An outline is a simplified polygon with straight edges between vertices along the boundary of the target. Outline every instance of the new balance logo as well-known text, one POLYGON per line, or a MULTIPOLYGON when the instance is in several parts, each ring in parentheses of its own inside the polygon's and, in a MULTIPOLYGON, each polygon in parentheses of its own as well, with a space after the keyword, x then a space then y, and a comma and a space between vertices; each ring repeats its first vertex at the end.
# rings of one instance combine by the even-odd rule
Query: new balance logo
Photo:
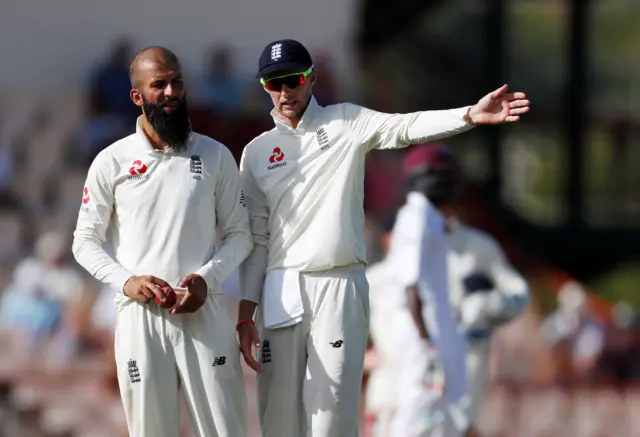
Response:
POLYGON ((218 366, 224 365, 226 362, 226 357, 222 356, 223 357, 216 357, 214 360, 212 365, 213 367, 218 366))
POLYGON ((317 140, 318 144, 319 145, 321 150, 327 150, 330 146, 328 137, 325 130, 322 127, 317 130, 316 135, 317 140))
POLYGON ((282 44, 280 43, 276 43, 278 44, 274 44, 271 48, 271 59, 275 61, 282 57, 282 44))
POLYGON ((343 346, 343 341, 341 340, 336 341, 329 344, 331 344, 333 348, 341 348, 342 344, 343 346))
POLYGON ((132 384, 141 382, 140 373, 136 361, 132 359, 131 358, 128 362, 128 373, 130 381, 132 384))
POLYGON ((271 354, 270 341, 267 339, 265 339, 262 345, 261 354, 261 361, 263 364, 266 363, 271 363, 271 354))
POLYGON ((201 179, 202 171, 202 163, 201 159, 199 155, 194 154, 190 158, 190 172, 191 172, 193 176, 191 177, 194 179, 201 179))
POLYGON ((241 189, 239 203, 244 207, 246 207, 246 198, 244 193, 241 189))

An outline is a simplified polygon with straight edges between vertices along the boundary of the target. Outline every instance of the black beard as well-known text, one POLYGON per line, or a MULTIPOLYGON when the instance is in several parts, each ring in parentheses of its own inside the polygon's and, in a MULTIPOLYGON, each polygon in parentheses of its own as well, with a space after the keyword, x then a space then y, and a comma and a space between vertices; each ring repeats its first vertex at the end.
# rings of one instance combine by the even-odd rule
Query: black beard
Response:
POLYGON ((159 103, 154 103, 148 102, 143 96, 143 109, 147 120, 159 137, 161 141, 169 145, 174 150, 179 152, 186 150, 188 141, 191 131, 191 126, 189 117, 186 97, 179 99, 172 99, 159 103), (178 102, 177 108, 171 112, 165 112, 164 107, 173 102, 178 102))

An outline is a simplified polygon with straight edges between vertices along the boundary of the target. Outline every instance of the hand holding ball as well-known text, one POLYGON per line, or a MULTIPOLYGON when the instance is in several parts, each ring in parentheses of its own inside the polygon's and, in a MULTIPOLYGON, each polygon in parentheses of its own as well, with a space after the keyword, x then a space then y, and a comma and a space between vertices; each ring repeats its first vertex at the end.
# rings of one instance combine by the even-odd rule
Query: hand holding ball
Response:
POLYGON ((163 299, 156 297, 156 303, 163 308, 171 308, 176 305, 177 300, 177 296, 175 292, 171 288, 167 287, 161 287, 162 290, 165 296, 163 299))

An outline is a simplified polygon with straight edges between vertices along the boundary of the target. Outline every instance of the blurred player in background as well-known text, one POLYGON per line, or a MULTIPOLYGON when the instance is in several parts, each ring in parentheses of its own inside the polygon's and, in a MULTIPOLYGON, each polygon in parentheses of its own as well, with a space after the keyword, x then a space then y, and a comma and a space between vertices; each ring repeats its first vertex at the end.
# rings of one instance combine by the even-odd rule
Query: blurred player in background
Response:
POLYGON ((366 256, 365 251, 363 198, 365 156, 369 150, 403 148, 411 144, 443 138, 467 131, 476 125, 514 122, 529 109, 523 93, 508 94, 506 85, 484 97, 476 105, 450 110, 417 112, 409 114, 384 114, 351 103, 319 106, 311 91, 318 77, 311 56, 303 45, 293 40, 279 40, 266 45, 259 59, 258 76, 274 105, 272 113, 275 127, 252 141, 244 149, 240 169, 255 243, 254 250, 241 267, 242 295, 237 326, 243 355, 250 366, 259 371, 259 410, 264 437, 301 437, 309 433, 314 437, 356 437, 358 433, 358 412, 363 363, 369 323, 368 285, 365 275, 366 256), (261 306, 258 322, 262 336, 261 343, 253 319, 258 302, 261 306), (260 363, 252 356, 252 347, 261 345, 260 363))
POLYGON ((381 261, 368 267, 366 274, 370 289, 370 336, 373 343, 365 358, 366 363, 371 362, 371 373, 367 385, 365 403, 365 416, 371 427, 371 433, 366 437, 391 437, 391 425, 396 409, 398 394, 398 380, 405 358, 404 345, 418 342, 419 338, 406 304, 403 290, 395 279, 387 258, 392 230, 395 222, 395 214, 387 218, 382 225, 380 240, 383 257, 381 261))
POLYGON ((413 162, 408 159, 405 171, 409 174, 422 173, 424 180, 424 194, 446 219, 445 239, 448 244, 448 263, 450 299, 468 345, 466 364, 470 394, 468 410, 470 420, 477 424, 479 411, 484 395, 489 373, 490 341, 493 331, 497 326, 510 321, 522 312, 528 302, 529 292, 527 284, 521 275, 510 265, 496 240, 485 232, 463 224, 459 219, 456 200, 462 186, 462 176, 458 165, 452 153, 443 144, 428 144, 420 146, 420 159, 413 162))
POLYGON ((89 170, 74 237, 73 252, 78 263, 99 280, 114 288, 118 309, 115 336, 115 354, 119 383, 130 435, 134 437, 179 437, 179 423, 178 387, 183 387, 194 427, 199 437, 246 437, 246 403, 238 346, 220 285, 249 253, 252 245, 247 212, 243 202, 237 166, 229 150, 222 144, 191 131, 180 64, 175 54, 164 48, 152 47, 138 53, 130 66, 131 100, 142 109, 135 133, 111 145, 98 154, 89 170), (111 234, 115 260, 102 248, 108 230, 111 234), (214 250, 217 237, 216 226, 221 230, 223 243, 218 251, 214 250), (186 289, 170 309, 176 287, 186 289))
MULTIPOLYGON (((417 332, 420 341, 404 341, 403 367, 398 382, 398 397, 397 414, 393 424, 393 437, 457 436, 472 432, 473 426, 467 418, 449 414, 461 412, 468 393, 468 387, 465 366, 466 344, 460 332, 449 298, 447 220, 429 197, 431 185, 431 151, 427 146, 419 145, 411 148, 405 157, 404 168, 408 193, 406 202, 399 212, 392 236, 388 264, 401 290, 406 290, 406 302, 414 323, 412 330, 417 332)), ((398 332, 399 340, 408 336, 398 332)))

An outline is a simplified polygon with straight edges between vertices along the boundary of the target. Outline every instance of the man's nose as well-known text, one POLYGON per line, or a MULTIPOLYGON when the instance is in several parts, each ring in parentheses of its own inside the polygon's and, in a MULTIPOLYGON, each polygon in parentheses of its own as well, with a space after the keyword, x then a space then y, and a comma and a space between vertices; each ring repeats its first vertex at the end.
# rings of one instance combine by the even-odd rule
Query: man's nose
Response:
POLYGON ((164 95, 167 97, 174 97, 176 93, 176 88, 172 85, 170 84, 166 86, 164 90, 164 95))
POLYGON ((281 93, 290 94, 293 92, 294 88, 292 88, 285 84, 282 84, 282 86, 281 93))

